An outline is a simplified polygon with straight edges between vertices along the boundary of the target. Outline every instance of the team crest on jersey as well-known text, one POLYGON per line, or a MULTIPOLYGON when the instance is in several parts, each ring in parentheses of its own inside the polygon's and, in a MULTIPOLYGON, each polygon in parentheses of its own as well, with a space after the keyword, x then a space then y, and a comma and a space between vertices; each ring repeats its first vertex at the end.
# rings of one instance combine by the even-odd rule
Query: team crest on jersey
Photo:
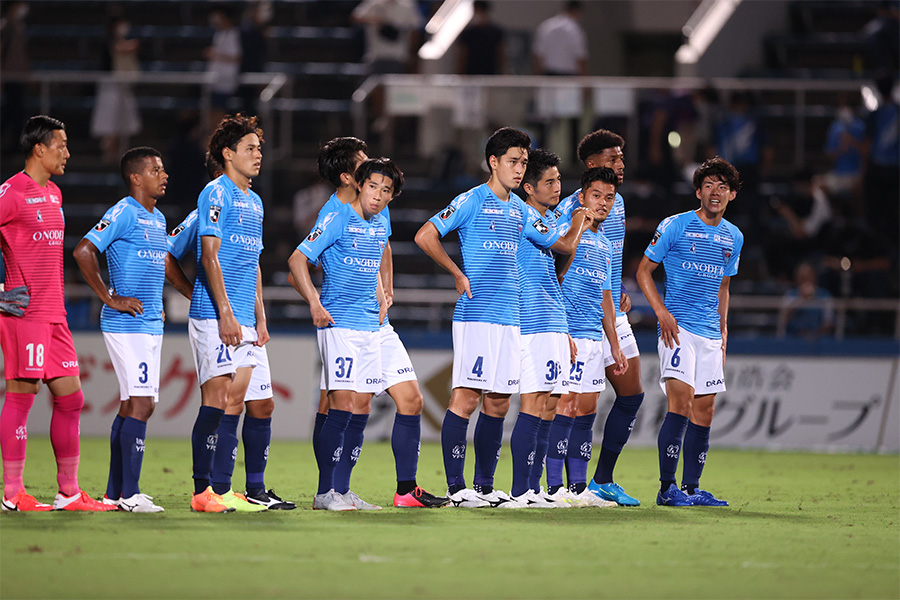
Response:
POLYGON ((549 229, 540 218, 539 220, 534 221, 533 226, 540 234, 545 235, 549 232, 549 229))
POLYGON ((36 218, 38 222, 43 222, 42 214, 39 208, 36 212, 36 218))
POLYGON ((440 218, 445 220, 449 218, 455 211, 456 209, 457 208, 451 205, 445 208, 440 214, 440 218))
POLYGON ((184 223, 180 224, 168 234, 171 237, 177 237, 185 228, 184 223))
POLYGON ((219 219, 221 211, 221 207, 216 205, 211 205, 209 211, 209 218, 212 223, 217 223, 219 219))
POLYGON ((315 240, 319 238, 322 233, 322 229, 317 227, 307 236, 306 240, 309 242, 314 242, 315 240))
POLYGON ((732 249, 728 248, 722 248, 723 256, 726 262, 729 260, 732 254, 732 249))
POLYGON ((94 230, 98 232, 101 232, 107 228, 110 224, 110 220, 106 219, 103 219, 95 225, 94 230))
POLYGON ((651 246, 655 246, 661 236, 661 234, 659 230, 657 230, 651 240, 650 245, 651 246))

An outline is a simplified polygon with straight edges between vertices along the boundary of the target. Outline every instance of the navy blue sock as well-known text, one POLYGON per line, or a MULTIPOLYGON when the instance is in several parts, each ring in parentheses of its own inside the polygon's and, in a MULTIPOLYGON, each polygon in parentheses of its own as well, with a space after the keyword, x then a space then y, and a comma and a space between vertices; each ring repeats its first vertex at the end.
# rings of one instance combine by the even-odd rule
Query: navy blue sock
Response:
POLYGON ((517 418, 511 435, 510 444, 513 467, 513 474, 511 496, 520 496, 530 489, 530 476, 536 460, 537 438, 541 423, 540 417, 520 412, 517 418))
POLYGON ((540 488, 540 484, 548 451, 551 426, 552 426, 553 420, 541 420, 537 436, 537 442, 535 456, 529 477, 529 489, 537 492, 540 488))
POLYGON ((265 491, 265 474, 271 437, 271 418, 260 419, 245 415, 242 430, 242 438, 245 454, 246 488, 247 492, 254 495, 265 491))
POLYGON ((122 498, 128 498, 140 492, 139 485, 147 427, 147 423, 128 416, 124 421, 121 428, 120 441, 122 464, 122 498))
POLYGON ((324 414, 317 412, 315 417, 314 428, 312 436, 312 443, 315 457, 318 463, 320 448, 320 441, 321 431, 328 414, 324 414))
POLYGON ((709 444, 710 428, 688 422, 684 437, 683 448, 684 457, 682 485, 690 489, 689 493, 693 493, 695 489, 699 487, 699 482, 706 460, 709 444))
POLYGON ((477 488, 493 488, 494 476, 502 445, 503 423, 505 418, 489 416, 482 412, 477 421, 474 435, 475 467, 473 484, 477 488))
POLYGON ((443 458, 449 493, 452 494, 466 487, 464 472, 466 454, 467 430, 470 421, 447 410, 442 424, 441 439, 443 458))
POLYGON ((645 395, 641 393, 636 395, 617 397, 606 419, 598 464, 593 478, 595 482, 601 484, 613 482, 613 473, 618 457, 628 440, 632 431, 638 411, 645 395))
POLYGON ((120 442, 120 435, 122 424, 125 419, 117 413, 111 426, 110 443, 110 464, 107 491, 106 496, 111 499, 116 500, 121 497, 122 485, 122 456, 120 442))
POLYGON ((557 414, 550 428, 549 442, 546 463, 548 492, 563 485, 563 472, 566 460, 569 441, 574 422, 573 418, 557 414))
POLYGON ((580 493, 584 489, 587 479, 587 469, 591 456, 592 450, 593 424, 597 413, 579 416, 574 419, 574 423, 570 437, 570 446, 571 450, 568 454, 567 458, 569 482, 569 488, 580 493))
POLYGON ((352 471, 358 461, 364 440, 364 431, 369 414, 353 414, 345 431, 344 436, 343 449, 340 460, 334 469, 334 490, 342 495, 349 491, 352 471))
POLYGON ((235 465, 238 443, 237 432, 240 420, 240 415, 229 415, 225 414, 222 418, 217 431, 218 438, 211 476, 211 484, 214 492, 221 495, 232 489, 232 477, 235 465))
POLYGON ((210 475, 217 445, 217 437, 216 432, 224 414, 224 410, 208 406, 201 406, 192 431, 192 467, 195 493, 202 493, 210 485, 210 475))
POLYGON ((658 435, 658 445, 661 482, 674 482, 676 478, 676 471, 683 438, 688 421, 688 417, 667 411, 658 435))
POLYGON ((340 461, 344 442, 344 434, 352 415, 351 411, 345 411, 330 409, 320 434, 320 452, 317 460, 319 475, 317 494, 323 494, 334 488, 334 472, 337 465, 340 461))
POLYGON ((421 432, 421 415, 402 415, 398 413, 395 417, 391 437, 391 445, 395 461, 397 481, 416 481, 421 432))

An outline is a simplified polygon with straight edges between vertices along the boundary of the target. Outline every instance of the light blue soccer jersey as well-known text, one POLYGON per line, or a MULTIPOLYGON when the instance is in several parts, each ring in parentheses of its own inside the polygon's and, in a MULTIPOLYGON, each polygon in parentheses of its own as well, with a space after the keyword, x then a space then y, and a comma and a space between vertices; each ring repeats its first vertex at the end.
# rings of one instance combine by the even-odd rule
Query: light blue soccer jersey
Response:
POLYGON ((458 196, 444 209, 430 219, 442 237, 451 231, 458 230, 463 270, 470 283, 472 298, 462 293, 456 304, 453 320, 459 322, 481 322, 512 326, 520 326, 519 293, 517 254, 523 228, 524 202, 512 192, 508 201, 501 201, 485 183, 458 196))
POLYGON ((561 286, 570 336, 580 338, 602 341, 604 336, 602 321, 603 314, 602 305, 603 290, 611 290, 611 250, 609 240, 601 233, 587 229, 583 233, 574 258, 565 276, 561 286))
MULTIPOLYGON (((623 316, 625 312, 620 310, 622 282, 624 239, 626 231, 624 198, 617 192, 614 203, 607 217, 601 225, 600 230, 608 239, 611 245, 612 253, 612 278, 611 285, 613 300, 617 316, 623 316)), ((560 225, 560 229, 563 234, 568 230, 573 211, 580 206, 578 195, 581 190, 576 190, 573 194, 561 200, 554 211, 558 216, 560 223, 565 222, 565 226, 560 225)))
POLYGON ((260 254, 263 247, 262 230, 264 210, 260 197, 250 189, 245 195, 225 174, 208 183, 198 198, 198 224, 196 253, 197 265, 197 276, 194 287, 189 316, 195 319, 219 319, 218 310, 208 284, 207 276, 201 262, 201 237, 214 236, 221 240, 218 256, 226 291, 235 317, 242 326, 255 327, 256 321, 255 306, 257 275, 260 254))
POLYGON ((168 234, 167 239, 167 245, 168 251, 175 259, 180 261, 188 252, 196 251, 197 245, 198 213, 197 209, 193 209, 181 223, 168 234))
POLYGON ((679 326, 693 334, 710 339, 721 339, 718 294, 723 277, 737 274, 740 254, 743 243, 743 235, 737 227, 724 219, 715 227, 705 224, 693 210, 669 217, 661 222, 644 254, 653 261, 664 265, 666 280, 665 306, 677 321, 679 326))
POLYGON ((335 327, 364 331, 379 331, 377 291, 378 274, 387 238, 386 220, 380 214, 367 221, 360 217, 350 204, 342 205, 336 211, 328 213, 318 220, 312 231, 297 248, 309 261, 320 261, 324 271, 324 276, 320 301, 333 318, 335 327))
POLYGON ((551 332, 567 333, 568 329, 566 321, 561 289, 556 276, 554 260, 550 248, 560 237, 555 216, 552 211, 547 211, 543 216, 532 206, 525 204, 525 223, 523 229, 523 239, 519 245, 517 258, 518 262, 520 289, 521 335, 551 332))
POLYGON ((154 207, 152 214, 132 197, 128 195, 110 208, 104 215, 100 222, 84 236, 102 253, 106 253, 111 286, 119 296, 135 297, 143 303, 143 313, 135 316, 121 312, 104 305, 101 312, 101 331, 111 333, 141 333, 157 335, 163 334, 163 288, 165 283, 166 221, 162 213, 154 207))

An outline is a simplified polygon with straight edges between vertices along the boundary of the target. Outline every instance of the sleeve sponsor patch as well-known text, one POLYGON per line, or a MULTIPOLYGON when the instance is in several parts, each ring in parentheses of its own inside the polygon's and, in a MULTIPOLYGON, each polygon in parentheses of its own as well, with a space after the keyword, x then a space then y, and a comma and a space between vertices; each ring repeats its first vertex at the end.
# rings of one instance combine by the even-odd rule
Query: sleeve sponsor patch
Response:
POLYGON ((533 225, 536 230, 542 235, 546 235, 549 231, 549 229, 545 223, 541 219, 537 219, 539 220, 534 221, 533 225))
POLYGON ((213 223, 217 223, 219 219, 221 211, 221 206, 211 205, 209 211, 209 220, 213 223))
POLYGON ((310 242, 313 242, 320 237, 322 233, 322 229, 318 227, 317 227, 307 236, 306 240, 310 242))
POLYGON ((655 246, 656 244, 659 240, 661 236, 661 231, 657 230, 652 238, 650 244, 650 246, 655 246))
POLYGON ((441 219, 445 220, 449 218, 455 211, 456 207, 452 205, 445 208, 439 215, 441 219))
POLYGON ((104 230, 109 226, 111 221, 107 219, 103 219, 97 223, 93 229, 98 232, 102 232, 104 230))
POLYGON ((170 237, 176 237, 185 229, 185 225, 182 223, 183 224, 179 224, 176 228, 172 230, 169 234, 170 237))

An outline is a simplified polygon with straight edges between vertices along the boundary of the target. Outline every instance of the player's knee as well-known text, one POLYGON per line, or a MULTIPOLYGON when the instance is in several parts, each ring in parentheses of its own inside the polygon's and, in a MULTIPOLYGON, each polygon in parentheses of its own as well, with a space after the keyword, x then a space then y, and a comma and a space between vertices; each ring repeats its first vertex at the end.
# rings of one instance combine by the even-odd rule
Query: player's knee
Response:
POLYGON ((153 415, 155 408, 155 404, 151 398, 145 399, 144 398, 138 399, 132 398, 131 407, 131 412, 130 416, 135 419, 146 422, 153 415))
POLYGON ((261 419, 266 419, 271 418, 274 412, 275 404, 273 398, 251 401, 246 404, 247 415, 254 418, 261 419))
POLYGON ((63 396, 53 396, 53 406, 55 411, 76 413, 81 411, 84 405, 84 396, 80 389, 77 392, 63 396))
POLYGON ((397 410, 399 414, 413 416, 421 414, 424 406, 424 399, 421 393, 417 392, 416 393, 405 397, 396 399, 397 410))

